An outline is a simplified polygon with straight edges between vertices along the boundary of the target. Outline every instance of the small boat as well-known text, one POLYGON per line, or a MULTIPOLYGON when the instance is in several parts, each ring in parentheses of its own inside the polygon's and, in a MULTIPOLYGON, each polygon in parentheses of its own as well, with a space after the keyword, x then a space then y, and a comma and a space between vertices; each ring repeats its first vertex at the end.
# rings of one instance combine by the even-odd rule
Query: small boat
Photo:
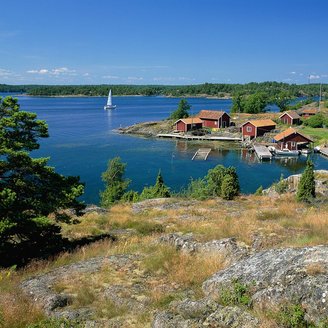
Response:
POLYGON ((308 148, 305 148, 301 149, 301 154, 306 155, 310 154, 312 151, 312 150, 308 148))
POLYGON ((300 152, 297 150, 291 150, 287 148, 282 148, 284 149, 275 149, 275 154, 278 156, 299 156, 300 152))
POLYGON ((104 110, 108 110, 115 109, 116 107, 116 105, 112 105, 112 97, 111 90, 109 90, 108 99, 107 98, 107 103, 104 107, 104 110))

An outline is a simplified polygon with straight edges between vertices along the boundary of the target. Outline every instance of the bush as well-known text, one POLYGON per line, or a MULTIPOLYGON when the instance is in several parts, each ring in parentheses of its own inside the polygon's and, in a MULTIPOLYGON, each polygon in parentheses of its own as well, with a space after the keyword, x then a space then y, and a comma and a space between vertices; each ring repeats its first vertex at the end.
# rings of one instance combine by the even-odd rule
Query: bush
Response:
POLYGON ((220 292, 220 296, 219 301, 222 305, 227 306, 241 305, 249 307, 253 306, 252 305, 251 293, 250 289, 251 289, 249 285, 242 284, 238 279, 236 279, 232 281, 232 285, 230 288, 224 289, 220 292))
POLYGON ((296 199, 299 201, 306 202, 311 202, 315 196, 315 186, 314 169, 313 171, 314 166, 312 161, 308 160, 306 166, 306 167, 300 179, 296 195, 296 199))
POLYGON ((127 188, 131 181, 123 178, 125 172, 126 164, 121 162, 120 157, 116 157, 108 162, 108 166, 106 171, 102 175, 102 179, 105 183, 105 187, 106 187, 104 191, 100 193, 101 201, 101 206, 107 207, 120 200, 123 196, 127 188))
POLYGON ((263 189, 262 185, 255 191, 254 195, 261 196, 263 193, 263 189))
POLYGON ((313 128, 321 128, 325 126, 328 126, 328 117, 327 117, 321 113, 319 113, 307 119, 304 119, 303 123, 305 126, 309 126, 313 128))
POLYGON ((234 178, 230 175, 226 175, 223 180, 222 182, 221 189, 221 196, 222 198, 228 200, 232 200, 236 194, 237 196, 239 191, 236 189, 235 184, 234 178))
POLYGON ((306 328, 311 327, 307 322, 304 317, 305 317, 305 312, 301 305, 295 304, 290 304, 283 306, 280 311, 276 316, 276 320, 277 320, 279 324, 286 328, 306 328))
POLYGON ((207 184, 205 179, 198 178, 200 179, 191 179, 191 180, 186 191, 186 196, 197 199, 203 200, 208 198, 209 196, 209 192, 207 184))
POLYGON ((140 196, 140 200, 150 199, 157 198, 167 198, 171 197, 170 191, 168 187, 164 184, 164 180, 162 176, 160 170, 156 179, 156 182, 154 186, 146 187, 143 190, 140 196))
POLYGON ((279 182, 275 183, 274 186, 275 191, 279 194, 285 193, 288 189, 288 182, 285 180, 284 179, 283 175, 281 175, 279 182))

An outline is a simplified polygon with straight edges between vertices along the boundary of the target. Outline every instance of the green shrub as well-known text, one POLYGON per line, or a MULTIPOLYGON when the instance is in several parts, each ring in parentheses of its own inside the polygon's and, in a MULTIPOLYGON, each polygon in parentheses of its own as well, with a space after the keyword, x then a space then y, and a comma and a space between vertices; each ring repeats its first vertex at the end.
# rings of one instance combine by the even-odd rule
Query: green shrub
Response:
POLYGON ((314 169, 313 171, 314 166, 312 161, 308 160, 306 166, 306 167, 300 179, 296 195, 296 199, 299 201, 306 202, 311 202, 315 196, 315 184, 314 169))
POLYGON ((131 202, 129 203, 137 202, 139 200, 139 196, 138 192, 131 190, 123 194, 122 199, 121 197, 121 201, 126 202, 131 202))
POLYGON ((263 189, 262 185, 255 191, 254 195, 261 196, 263 193, 263 189))
POLYGON ((204 200, 208 198, 209 196, 209 192, 207 184, 205 179, 204 179, 198 178, 200 179, 191 179, 190 183, 188 185, 187 189, 185 193, 187 197, 196 198, 194 199, 204 200))
POLYGON ((251 289, 249 285, 242 284, 238 279, 236 279, 232 281, 232 285, 228 288, 224 289, 220 292, 219 303, 220 303, 225 306, 238 305, 246 306, 248 307, 252 307, 251 289))
POLYGON ((160 170, 157 176, 155 186, 145 187, 140 195, 139 199, 141 200, 157 198, 168 198, 171 196, 169 188, 164 184, 164 180, 162 176, 160 170))
POLYGON ((228 200, 232 200, 234 197, 234 196, 238 195, 239 191, 236 187, 234 178, 230 175, 226 175, 223 179, 221 187, 221 197, 224 199, 228 200))
POLYGON ((309 126, 313 128, 321 128, 328 125, 328 117, 321 113, 319 113, 317 114, 310 117, 311 118, 304 119, 303 123, 305 126, 309 126))
POLYGON ((280 182, 275 183, 274 186, 275 191, 279 194, 285 193, 288 189, 288 181, 284 180, 284 178, 282 174, 279 181, 280 182))
POLYGON ((26 328, 81 328, 85 326, 84 324, 78 322, 78 321, 66 319, 64 318, 53 318, 49 319, 43 320, 35 324, 31 324, 26 328))
POLYGON ((284 306, 283 306, 280 310, 276 315, 276 321, 281 325, 286 328, 306 328, 310 327, 306 321, 304 317, 305 317, 305 312, 301 305, 295 304, 289 304, 284 306))

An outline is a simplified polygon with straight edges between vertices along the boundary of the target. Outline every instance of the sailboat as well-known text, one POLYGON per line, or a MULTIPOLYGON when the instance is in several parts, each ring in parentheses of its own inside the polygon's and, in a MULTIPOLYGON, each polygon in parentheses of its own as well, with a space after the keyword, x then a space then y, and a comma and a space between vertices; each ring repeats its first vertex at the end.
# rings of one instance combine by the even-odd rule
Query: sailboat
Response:
POLYGON ((115 109, 116 107, 116 105, 112 105, 112 97, 111 90, 109 90, 108 99, 107 98, 107 103, 104 107, 104 110, 108 110, 115 109))

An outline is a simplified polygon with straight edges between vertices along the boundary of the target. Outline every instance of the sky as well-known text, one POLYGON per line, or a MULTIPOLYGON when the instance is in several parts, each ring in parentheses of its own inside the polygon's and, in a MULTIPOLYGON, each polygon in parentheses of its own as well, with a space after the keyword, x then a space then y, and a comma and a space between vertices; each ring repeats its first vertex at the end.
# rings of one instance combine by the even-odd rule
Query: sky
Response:
POLYGON ((328 18, 328 0, 27 0, 0 0, 0 83, 13 84, 162 84, 171 85, 209 83, 239 83, 273 81, 301 84, 308 83, 328 83, 328 18))

